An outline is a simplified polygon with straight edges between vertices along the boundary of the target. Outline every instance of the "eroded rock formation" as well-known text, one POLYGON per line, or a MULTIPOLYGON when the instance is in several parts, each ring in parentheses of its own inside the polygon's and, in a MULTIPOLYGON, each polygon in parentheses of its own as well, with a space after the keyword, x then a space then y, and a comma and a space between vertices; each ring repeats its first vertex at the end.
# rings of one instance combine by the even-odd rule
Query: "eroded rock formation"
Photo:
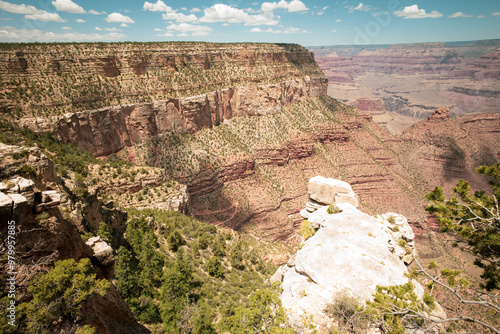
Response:
MULTIPOLYGON (((282 281, 282 289, 281 300, 293 323, 300 325, 303 315, 313 315, 313 321, 322 331, 332 326, 331 320, 325 315, 324 310, 327 304, 332 303, 336 296, 346 294, 356 298, 360 304, 371 298, 377 286, 387 286, 404 284, 408 282, 406 263, 413 257, 413 232, 405 217, 392 213, 374 217, 361 212, 352 204, 357 204, 357 198, 348 184, 338 180, 315 177, 309 181, 309 197, 320 202, 329 202, 336 206, 340 212, 329 214, 326 207, 320 207, 307 218, 318 229, 313 236, 304 241, 302 246, 288 263, 279 268, 272 280, 282 281)), ((423 289, 417 281, 411 281, 421 299, 423 295, 423 289)))

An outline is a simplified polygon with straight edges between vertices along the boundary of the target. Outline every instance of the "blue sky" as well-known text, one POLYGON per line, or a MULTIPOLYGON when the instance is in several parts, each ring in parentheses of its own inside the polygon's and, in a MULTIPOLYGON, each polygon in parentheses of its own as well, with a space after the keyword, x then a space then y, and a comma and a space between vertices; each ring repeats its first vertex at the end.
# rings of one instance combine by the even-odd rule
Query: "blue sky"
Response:
POLYGON ((255 0, 251 1, 240 0, 184 1, 153 0, 149 1, 123 0, 46 0, 32 1, 0 0, 0 42, 35 42, 112 41, 197 41, 220 42, 277 42, 296 43, 306 46, 326 45, 381 44, 462 41, 500 38, 500 0, 363 0, 331 1, 284 0, 272 1, 255 0))

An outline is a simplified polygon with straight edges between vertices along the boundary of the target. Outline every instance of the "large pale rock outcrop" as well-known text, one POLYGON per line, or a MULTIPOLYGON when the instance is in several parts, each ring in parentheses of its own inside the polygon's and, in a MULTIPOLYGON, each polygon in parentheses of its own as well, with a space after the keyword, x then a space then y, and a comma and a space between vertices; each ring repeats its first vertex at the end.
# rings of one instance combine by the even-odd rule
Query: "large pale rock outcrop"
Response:
POLYGON ((358 199, 351 186, 346 182, 340 180, 319 176, 309 179, 308 190, 309 198, 305 208, 299 213, 302 217, 307 219, 310 215, 312 213, 318 209, 323 207, 327 207, 331 204, 336 204, 348 203, 357 208, 359 204, 358 199))
MULTIPOLYGON (((292 323, 300 325, 304 314, 312 315, 314 323, 325 329, 332 322, 323 312, 325 306, 333 301, 336 296, 346 293, 356 298, 360 304, 371 298, 378 285, 387 286, 404 284, 408 282, 405 260, 412 256, 414 235, 406 219, 401 215, 390 213, 374 217, 362 212, 355 207, 357 200, 349 185, 342 181, 315 177, 309 183, 310 199, 333 204, 342 212, 334 214, 328 214, 326 206, 321 206, 308 215, 308 220, 317 228, 317 232, 303 243, 301 247, 288 263, 279 268, 271 280, 282 281, 283 291, 281 297, 283 305, 288 311, 292 323)), ((413 283, 420 287, 418 294, 422 295, 423 291, 417 282, 413 283)))

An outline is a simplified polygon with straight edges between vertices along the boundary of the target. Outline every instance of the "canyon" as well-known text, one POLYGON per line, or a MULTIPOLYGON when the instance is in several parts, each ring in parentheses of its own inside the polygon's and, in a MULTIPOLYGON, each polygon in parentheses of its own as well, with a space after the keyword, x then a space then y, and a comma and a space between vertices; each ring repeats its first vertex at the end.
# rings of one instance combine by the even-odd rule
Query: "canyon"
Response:
MULTIPOLYGON (((415 233, 415 243, 423 259, 446 258, 433 231, 439 230, 432 217, 427 217, 425 194, 440 184, 448 195, 452 186, 461 178, 469 180, 474 189, 486 188, 489 184, 474 171, 478 165, 493 165, 500 159, 500 114, 498 110, 498 42, 459 45, 460 52, 445 44, 397 46, 312 49, 314 53, 298 45, 279 44, 145 43, 95 43, 39 45, 2 45, 0 49, 0 120, 39 133, 48 132, 62 142, 69 142, 99 158, 131 165, 124 174, 115 167, 106 169, 90 164, 83 182, 90 188, 84 205, 75 205, 65 192, 77 187, 76 172, 59 179, 60 168, 34 148, 2 146, 2 179, 8 179, 21 189, 21 181, 10 179, 26 164, 36 170, 35 186, 38 209, 54 211, 53 226, 65 229, 71 240, 89 224, 96 231, 102 221, 123 237, 125 215, 117 205, 151 208, 160 207, 190 214, 204 222, 237 231, 282 248, 279 254, 267 254, 265 260, 275 264, 286 263, 301 240, 299 225, 304 219, 304 206, 311 205, 307 186, 310 179, 318 175, 341 180, 351 184, 361 211, 372 216, 386 212, 397 212, 405 217, 415 233), (383 123, 389 112, 412 118, 403 122, 383 123), (57 207, 62 201, 69 208, 64 217, 57 207), (421 79, 425 89, 410 90, 421 79), (49 191, 64 195, 59 198, 49 191)), ((53 248, 71 248, 72 254, 60 253, 77 259, 92 255, 91 249, 79 240, 74 248, 56 238, 53 248)), ((144 331, 126 311, 116 317, 124 319, 139 332, 144 331)), ((14 204, 2 195, 2 216, 14 204)), ((56 233, 45 226, 47 238, 56 233)), ((105 275, 109 271, 103 264, 99 274, 105 275)), ((30 209, 30 222, 36 222, 30 209)))
MULTIPOLYGON (((251 229, 273 239, 296 243, 298 238, 294 230, 301 218, 298 214, 305 200, 305 187, 308 179, 317 174, 340 178, 351 184, 360 198, 361 208, 369 214, 388 211, 399 212, 415 223, 426 221, 423 195, 437 185, 448 187, 461 177, 470 179, 475 187, 486 185, 473 172, 477 165, 494 163, 500 151, 498 113, 456 116, 453 105, 446 111, 435 111, 439 115, 415 124, 400 135, 393 135, 374 122, 373 115, 360 109, 382 109, 389 104, 383 100, 357 99, 357 108, 347 106, 327 96, 327 89, 338 82, 328 82, 317 65, 311 52, 297 45, 173 43, 148 44, 141 72, 134 70, 139 45, 126 44, 89 44, 60 45, 50 54, 41 52, 45 46, 26 46, 21 50, 4 51, 4 67, 22 52, 26 63, 20 76, 25 82, 32 82, 38 70, 56 62, 87 64, 78 81, 89 75, 100 80, 112 77, 126 94, 132 96, 141 83, 168 79, 175 83, 181 76, 184 81, 171 90, 167 99, 158 99, 166 95, 141 94, 152 101, 61 114, 56 107, 48 117, 41 114, 30 117, 30 105, 21 106, 23 117, 14 112, 4 113, 4 117, 17 118, 19 124, 39 132, 47 131, 63 141, 70 142, 98 156, 113 155, 134 163, 143 163, 162 168, 167 176, 187 185, 195 216, 205 221, 237 229, 251 229), (204 87, 205 92, 195 95, 189 81, 210 79, 219 73, 217 86, 204 87), (110 65, 97 60, 112 56, 117 71, 107 69, 110 65), (175 46, 187 52, 174 51, 175 46)), ((444 45, 405 45, 373 50, 343 50, 340 54, 355 56, 364 66, 336 65, 335 70, 365 73, 376 70, 408 75, 421 72, 423 65, 434 59, 428 72, 434 74, 457 73, 457 64, 474 59, 482 71, 469 71, 469 76, 494 78, 497 64, 492 57, 476 56, 496 47, 495 41, 478 50, 466 45, 460 54, 453 53, 444 45), (392 56, 382 65, 389 52, 392 56)), ((57 94, 60 81, 51 88, 51 103, 55 105, 64 97, 57 94)), ((61 75, 70 72, 76 75, 74 69, 66 65, 58 68, 61 75)), ((325 48, 317 55, 319 64, 323 64, 323 55, 332 50, 325 48)), ((49 76, 55 81, 60 77, 55 69, 49 76)), ((72 94, 79 94, 79 87, 75 86, 72 94)))
POLYGON ((496 40, 470 42, 351 46, 325 46, 308 48, 316 54, 316 60, 329 80, 328 94, 337 99, 371 113, 375 121, 394 133, 399 133, 412 124, 431 115, 433 111, 439 107, 449 105, 452 116, 471 113, 489 112, 498 112, 498 100, 500 88, 498 81, 500 70, 498 61, 500 42, 496 40))

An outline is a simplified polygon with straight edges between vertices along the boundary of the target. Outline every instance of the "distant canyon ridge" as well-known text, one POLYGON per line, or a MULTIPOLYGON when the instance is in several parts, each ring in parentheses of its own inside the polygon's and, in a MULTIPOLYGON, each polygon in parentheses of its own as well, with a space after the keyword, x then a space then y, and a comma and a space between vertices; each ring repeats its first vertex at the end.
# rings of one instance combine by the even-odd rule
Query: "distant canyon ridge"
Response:
POLYGON ((374 117, 374 121, 394 133, 400 133, 410 125, 431 115, 435 109, 449 105, 451 117, 472 113, 500 113, 500 40, 487 40, 470 42, 384 45, 333 46, 309 47, 314 53, 317 62, 329 80, 328 95, 350 105, 371 113, 374 117))

